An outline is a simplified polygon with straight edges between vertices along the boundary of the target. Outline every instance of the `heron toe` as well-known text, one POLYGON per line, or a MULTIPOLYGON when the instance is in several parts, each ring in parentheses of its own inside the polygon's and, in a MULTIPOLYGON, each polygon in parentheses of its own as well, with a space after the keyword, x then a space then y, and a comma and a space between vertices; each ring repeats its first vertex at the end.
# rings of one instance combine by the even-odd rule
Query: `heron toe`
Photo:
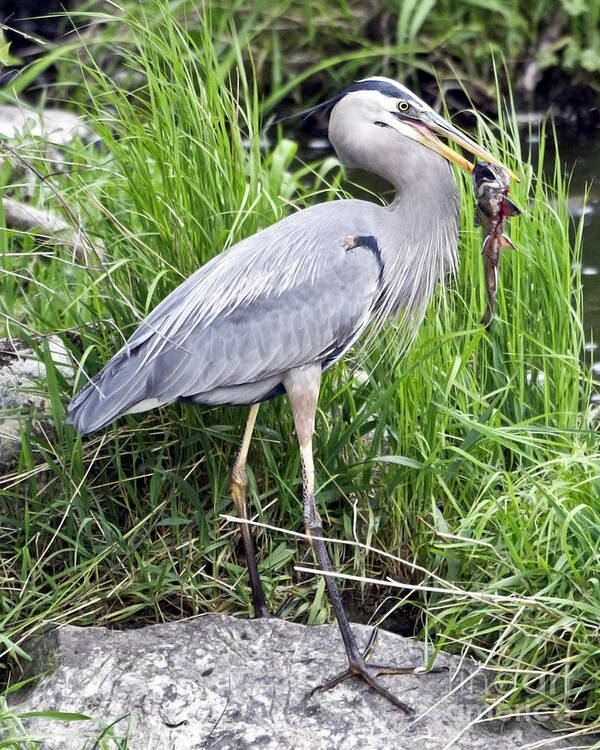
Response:
MULTIPOLYGON (((316 687, 310 691, 309 696, 331 689, 342 682, 353 677, 360 677, 375 690, 395 706, 408 715, 414 715, 414 710, 409 705, 401 701, 388 690, 377 678, 383 674, 417 674, 423 671, 421 667, 400 667, 380 665, 373 665, 368 663, 376 647, 379 631, 375 628, 364 651, 358 658, 349 658, 349 667, 325 683, 316 687)), ((445 667, 427 670, 431 673, 438 673, 448 671, 445 667)))

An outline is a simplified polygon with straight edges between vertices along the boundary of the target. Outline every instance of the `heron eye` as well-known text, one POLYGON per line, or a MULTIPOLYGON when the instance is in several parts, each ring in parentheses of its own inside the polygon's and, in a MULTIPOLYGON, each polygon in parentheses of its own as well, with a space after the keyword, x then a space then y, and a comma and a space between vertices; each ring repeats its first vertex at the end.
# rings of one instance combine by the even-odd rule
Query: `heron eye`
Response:
POLYGON ((406 112, 410 107, 409 103, 404 100, 400 100, 402 101, 399 101, 397 106, 399 111, 406 112))

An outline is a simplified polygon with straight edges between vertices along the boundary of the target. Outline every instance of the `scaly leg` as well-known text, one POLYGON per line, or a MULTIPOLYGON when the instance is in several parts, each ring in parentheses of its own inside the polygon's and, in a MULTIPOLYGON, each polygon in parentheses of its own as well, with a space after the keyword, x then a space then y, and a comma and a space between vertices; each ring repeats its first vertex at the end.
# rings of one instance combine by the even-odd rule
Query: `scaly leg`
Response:
MULTIPOLYGON (((253 404, 250 409, 242 441, 232 470, 230 486, 231 496, 239 516, 247 520, 247 494, 248 484, 246 466, 248 451, 259 407, 259 404, 253 404)), ((263 617, 271 615, 266 603, 259 574, 254 544, 248 524, 241 523, 240 527, 250 580, 255 617, 263 617)))
MULTIPOLYGON (((314 430, 314 421, 320 382, 320 367, 312 366, 295 370, 287 375, 284 384, 291 403, 300 448, 303 478, 304 518, 307 536, 310 540, 319 567, 326 572, 332 572, 332 567, 323 538, 322 522, 316 507, 314 495, 314 469, 312 449, 312 437, 314 430)), ((381 684, 377 678, 381 674, 404 674, 416 672, 414 667, 401 668, 367 665, 375 646, 377 630, 373 635, 363 654, 359 649, 343 607, 339 591, 334 577, 327 575, 325 581, 328 595, 334 610, 349 662, 349 668, 326 683, 314 689, 311 694, 317 691, 329 689, 352 676, 359 676, 384 697, 407 714, 412 714, 413 710, 409 706, 398 699, 381 684)))

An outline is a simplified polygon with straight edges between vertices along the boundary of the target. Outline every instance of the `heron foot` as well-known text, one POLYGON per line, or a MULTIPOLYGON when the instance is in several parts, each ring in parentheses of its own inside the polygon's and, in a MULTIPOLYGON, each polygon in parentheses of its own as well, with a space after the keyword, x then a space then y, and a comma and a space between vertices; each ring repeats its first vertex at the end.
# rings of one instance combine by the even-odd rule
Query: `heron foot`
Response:
MULTIPOLYGON (((342 682, 355 676, 361 678, 388 701, 408 715, 414 715, 414 709, 394 696, 377 678, 384 674, 417 674, 423 671, 421 667, 397 667, 369 664, 370 659, 376 647, 379 631, 375 628, 362 655, 357 659, 349 658, 349 667, 325 683, 316 687, 310 691, 309 696, 331 689, 342 682)), ((432 673, 438 673, 447 671, 446 667, 434 668, 428 671, 432 673)))

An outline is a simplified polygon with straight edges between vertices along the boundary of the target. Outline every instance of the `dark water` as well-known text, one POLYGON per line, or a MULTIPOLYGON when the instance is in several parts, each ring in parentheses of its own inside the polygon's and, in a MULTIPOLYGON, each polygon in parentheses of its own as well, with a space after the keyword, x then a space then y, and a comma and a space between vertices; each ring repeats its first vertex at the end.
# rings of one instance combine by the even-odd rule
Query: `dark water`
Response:
MULTIPOLYGON (((584 327, 586 336, 585 353, 585 361, 590 363, 596 380, 600 380, 600 134, 596 133, 583 136, 559 133, 557 138, 560 157, 566 174, 570 176, 569 203, 572 218, 578 222, 584 216, 582 266, 584 314, 584 327)), ((554 148, 549 148, 547 164, 554 165, 554 148)), ((600 403, 600 391, 595 391, 592 396, 592 402, 600 403)))
MULTIPOLYGON (((583 236, 583 257, 582 270, 584 286, 584 321, 588 351, 594 351, 594 359, 600 359, 600 134, 577 137, 572 135, 559 136, 559 145, 560 159, 571 178, 569 195, 571 213, 575 220, 579 220, 583 212, 584 227, 583 236), (588 198, 584 205, 586 190, 588 198)), ((594 367, 596 374, 600 376, 600 361, 594 367)), ((553 154, 549 153, 548 165, 554 162, 553 154)))

